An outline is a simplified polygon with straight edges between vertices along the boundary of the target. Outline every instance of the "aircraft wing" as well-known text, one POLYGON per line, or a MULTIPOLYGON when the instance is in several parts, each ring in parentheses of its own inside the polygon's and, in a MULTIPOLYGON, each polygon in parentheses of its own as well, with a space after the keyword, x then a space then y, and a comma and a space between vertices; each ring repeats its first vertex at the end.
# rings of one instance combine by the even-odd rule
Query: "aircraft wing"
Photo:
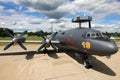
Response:
MULTIPOLYGON (((24 42, 31 43, 43 43, 45 41, 37 40, 27 40, 24 42)), ((60 41, 52 40, 51 43, 58 44, 56 43, 60 43, 60 41)))
POLYGON ((111 37, 110 39, 113 40, 120 40, 120 38, 111 37))
MULTIPOLYGON (((31 43, 42 43, 44 41, 36 40, 27 40, 24 42, 31 43)), ((12 42, 12 40, 0 40, 0 42, 12 42)))
POLYGON ((61 42, 57 40, 52 40, 51 43, 58 44, 61 42))
POLYGON ((27 40, 24 42, 29 43, 43 43, 43 41, 39 40, 27 40))
MULTIPOLYGON (((24 42, 29 43, 43 43, 45 41, 39 40, 27 40, 24 42)), ((55 44, 57 44, 61 42, 57 40, 56 40, 52 40, 51 42, 55 44)), ((12 40, 0 40, 0 44, 2 42, 12 42, 12 40)))
POLYGON ((0 40, 0 42, 13 42, 10 40, 0 40))

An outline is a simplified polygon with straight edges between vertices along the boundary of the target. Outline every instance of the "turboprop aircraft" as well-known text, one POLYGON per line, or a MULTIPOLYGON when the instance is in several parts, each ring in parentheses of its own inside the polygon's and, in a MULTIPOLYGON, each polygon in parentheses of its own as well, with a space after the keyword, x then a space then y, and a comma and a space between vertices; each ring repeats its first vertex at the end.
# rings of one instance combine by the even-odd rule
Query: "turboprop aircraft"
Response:
POLYGON ((16 37, 15 37, 12 35, 7 31, 5 31, 7 35, 8 34, 12 39, 13 37, 13 39, 10 44, 7 45, 4 49, 4 50, 8 49, 11 45, 13 45, 14 42, 17 42, 22 48, 26 50, 25 46, 22 44, 24 41, 26 42, 38 42, 43 44, 38 48, 38 52, 42 51, 43 50, 48 52, 50 51, 46 49, 51 46, 53 49, 57 51, 57 50, 61 50, 63 49, 67 50, 71 50, 75 51, 76 58, 77 56, 78 58, 83 60, 84 61, 83 63, 86 68, 91 68, 92 66, 91 60, 89 59, 90 55, 106 56, 109 57, 114 54, 118 51, 118 47, 117 46, 113 40, 112 41, 110 36, 107 37, 103 35, 100 31, 95 30, 91 28, 91 23, 92 17, 88 16, 82 16, 78 17, 72 20, 72 22, 77 22, 79 23, 79 27, 78 28, 74 28, 69 30, 62 31, 53 33, 50 37, 45 36, 42 31, 38 32, 38 35, 42 37, 43 39, 43 41, 26 41, 25 40, 23 37, 27 32, 28 31, 23 32, 23 33, 16 37), (89 22, 89 28, 85 28, 81 27, 81 23, 85 23, 83 22, 89 22))

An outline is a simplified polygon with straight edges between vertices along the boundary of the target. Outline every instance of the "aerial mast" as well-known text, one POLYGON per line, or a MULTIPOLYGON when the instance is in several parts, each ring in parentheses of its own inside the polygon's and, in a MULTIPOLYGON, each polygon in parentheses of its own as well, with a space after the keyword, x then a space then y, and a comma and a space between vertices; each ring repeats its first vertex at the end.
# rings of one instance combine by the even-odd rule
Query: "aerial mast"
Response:
POLYGON ((88 16, 79 16, 77 17, 73 19, 72 18, 72 22, 77 23, 79 23, 79 28, 83 28, 81 26, 81 22, 82 23, 88 22, 89 24, 89 28, 91 28, 91 25, 92 17, 88 16))

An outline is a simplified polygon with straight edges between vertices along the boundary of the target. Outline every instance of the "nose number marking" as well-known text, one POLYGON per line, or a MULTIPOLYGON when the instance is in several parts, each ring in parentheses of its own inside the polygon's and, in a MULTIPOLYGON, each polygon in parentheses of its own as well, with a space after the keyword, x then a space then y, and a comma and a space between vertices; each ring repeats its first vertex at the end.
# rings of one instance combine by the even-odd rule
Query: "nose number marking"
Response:
POLYGON ((88 49, 90 49, 91 45, 90 42, 82 42, 82 44, 83 48, 88 49))

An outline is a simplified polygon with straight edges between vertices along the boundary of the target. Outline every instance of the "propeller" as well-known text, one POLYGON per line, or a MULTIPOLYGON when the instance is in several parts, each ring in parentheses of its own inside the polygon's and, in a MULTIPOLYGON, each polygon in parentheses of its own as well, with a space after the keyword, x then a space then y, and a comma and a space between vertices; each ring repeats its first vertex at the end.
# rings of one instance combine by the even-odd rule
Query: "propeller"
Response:
POLYGON ((107 35, 108 39, 115 40, 116 39, 115 36, 119 33, 115 32, 114 34, 110 35, 110 33, 106 32, 105 34, 107 35))
POLYGON ((39 31, 38 34, 40 36, 44 39, 43 42, 43 44, 38 48, 38 52, 40 52, 43 48, 47 49, 46 48, 51 46, 54 50, 57 50, 57 48, 54 44, 54 42, 52 42, 52 40, 57 34, 57 32, 53 33, 52 34, 49 38, 45 36, 43 31, 39 31))
POLYGON ((15 37, 7 30, 4 30, 5 33, 12 38, 12 41, 3 49, 6 50, 10 47, 15 43, 18 43, 22 49, 23 48, 25 50, 27 50, 25 46, 22 44, 25 40, 26 39, 22 37, 28 32, 26 31, 25 31, 19 35, 15 37), (23 41, 23 39, 24 39, 24 40, 23 41))

